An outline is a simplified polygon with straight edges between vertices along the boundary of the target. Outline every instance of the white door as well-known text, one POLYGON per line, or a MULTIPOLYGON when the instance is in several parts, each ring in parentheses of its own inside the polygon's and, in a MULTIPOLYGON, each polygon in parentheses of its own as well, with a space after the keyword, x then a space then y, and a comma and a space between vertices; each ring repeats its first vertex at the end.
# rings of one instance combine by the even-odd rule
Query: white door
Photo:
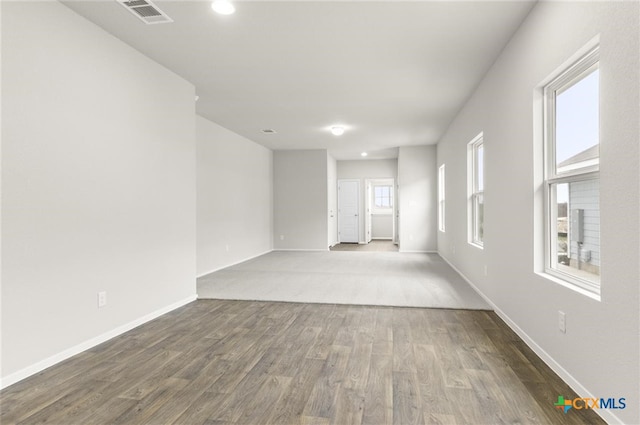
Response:
POLYGON ((338 180, 338 238, 340 243, 359 243, 359 180, 338 180))
POLYGON ((367 181, 366 184, 366 194, 365 205, 366 211, 365 219, 366 237, 365 242, 370 243, 372 239, 372 186, 371 182, 367 181))

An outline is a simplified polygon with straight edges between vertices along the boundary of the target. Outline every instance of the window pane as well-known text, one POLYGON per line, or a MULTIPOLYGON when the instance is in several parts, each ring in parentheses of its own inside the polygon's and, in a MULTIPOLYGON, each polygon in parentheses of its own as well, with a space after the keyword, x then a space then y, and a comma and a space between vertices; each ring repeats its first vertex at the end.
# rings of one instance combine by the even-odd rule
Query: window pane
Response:
POLYGON ((599 152, 599 71, 596 69, 590 74, 573 85, 561 92, 556 92, 556 172, 561 173, 598 164, 599 152))
POLYGON ((481 193, 474 196, 474 241, 482 244, 483 240, 484 231, 483 227, 484 215, 484 207, 483 194, 481 193))
POLYGON ((592 179, 565 183, 553 184, 550 189, 552 206, 551 241, 552 250, 551 267, 557 270, 594 283, 600 283, 600 225, 599 202, 599 179, 592 179))
POLYGON ((483 145, 479 145, 477 149, 476 158, 476 177, 477 181, 476 186, 477 191, 484 191, 484 164, 483 149, 483 145))

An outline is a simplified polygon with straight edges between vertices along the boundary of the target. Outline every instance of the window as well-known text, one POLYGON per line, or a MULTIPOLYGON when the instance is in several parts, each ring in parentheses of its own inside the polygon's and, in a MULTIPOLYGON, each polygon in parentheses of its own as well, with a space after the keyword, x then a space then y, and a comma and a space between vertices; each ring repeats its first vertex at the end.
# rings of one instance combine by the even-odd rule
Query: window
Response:
POLYGON ((544 138, 545 160, 544 180, 545 200, 545 273, 596 294, 600 293, 600 250, 599 165, 599 51, 597 46, 579 60, 559 74, 544 87, 544 138))
POLYGON ((374 186, 374 207, 377 209, 391 209, 393 205, 392 187, 388 185, 382 186, 374 186))
POLYGON ((469 175, 468 188, 469 197, 468 204, 468 214, 469 220, 468 239, 469 243, 481 248, 483 247, 484 229, 483 231, 484 215, 484 161, 483 134, 481 133, 468 144, 468 177, 469 175))
POLYGON ((445 164, 443 164, 439 167, 438 176, 438 227, 441 232, 445 232, 445 164))

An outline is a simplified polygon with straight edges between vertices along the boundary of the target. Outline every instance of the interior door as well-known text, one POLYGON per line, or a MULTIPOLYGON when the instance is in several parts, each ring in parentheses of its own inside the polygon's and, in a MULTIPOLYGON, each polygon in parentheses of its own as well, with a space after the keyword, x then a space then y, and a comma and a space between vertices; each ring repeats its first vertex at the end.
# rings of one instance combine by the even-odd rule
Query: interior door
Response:
POLYGON ((338 180, 338 238, 340 243, 359 243, 359 180, 338 180))

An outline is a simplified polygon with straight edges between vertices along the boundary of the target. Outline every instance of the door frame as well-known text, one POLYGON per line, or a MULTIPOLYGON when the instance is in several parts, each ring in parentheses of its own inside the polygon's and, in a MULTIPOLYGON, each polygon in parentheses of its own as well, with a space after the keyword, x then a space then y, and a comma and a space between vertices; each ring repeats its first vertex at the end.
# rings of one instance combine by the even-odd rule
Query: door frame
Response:
POLYGON ((398 200, 398 187, 396 178, 390 177, 385 178, 369 178, 365 179, 365 186, 367 187, 368 195, 365 200, 365 232, 371 228, 372 213, 374 200, 373 191, 373 187, 377 185, 388 185, 392 187, 392 202, 393 202, 391 214, 392 228, 392 234, 391 241, 397 244, 398 238, 398 206, 397 208, 398 200))
POLYGON ((341 238, 341 225, 340 220, 341 212, 340 187, 342 182, 355 182, 357 185, 357 190, 356 201, 358 214, 357 215, 357 223, 356 227, 357 231, 357 240, 355 243, 360 243, 360 219, 361 203, 360 199, 361 195, 360 179, 337 179, 337 206, 338 212, 337 216, 338 238, 338 243, 342 243, 341 238))

